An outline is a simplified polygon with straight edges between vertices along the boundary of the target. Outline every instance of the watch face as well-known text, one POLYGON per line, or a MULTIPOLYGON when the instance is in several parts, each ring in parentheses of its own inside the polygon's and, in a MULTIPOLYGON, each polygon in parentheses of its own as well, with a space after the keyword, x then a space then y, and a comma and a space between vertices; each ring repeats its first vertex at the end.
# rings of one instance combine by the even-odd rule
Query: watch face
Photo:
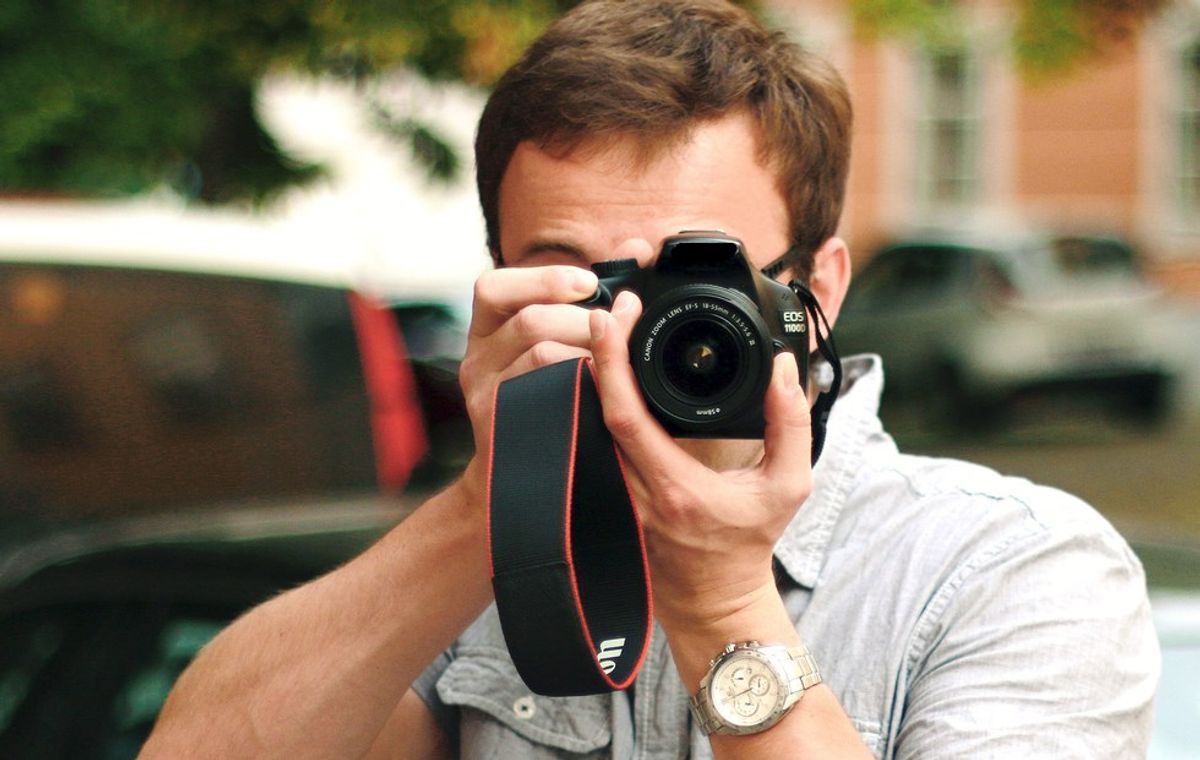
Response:
POLYGON ((739 653, 724 661, 714 673, 710 687, 711 702, 716 711, 727 724, 739 727, 756 726, 771 717, 786 695, 782 693, 779 680, 768 664, 752 653, 739 653))

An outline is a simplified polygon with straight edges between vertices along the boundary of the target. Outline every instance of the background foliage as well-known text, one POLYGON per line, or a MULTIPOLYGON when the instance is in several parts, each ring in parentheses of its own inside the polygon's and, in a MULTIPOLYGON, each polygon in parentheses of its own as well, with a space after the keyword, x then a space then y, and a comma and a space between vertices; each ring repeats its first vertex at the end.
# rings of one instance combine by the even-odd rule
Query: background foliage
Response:
MULTIPOLYGON (((555 15, 575 4, 575 0, 92 0, 3 0, 0 4, 0 193, 45 192, 97 195, 133 194, 164 185, 204 202, 263 201, 281 189, 319 176, 320 167, 288 158, 261 124, 255 109, 255 91, 264 76, 282 69, 337 76, 364 86, 381 73, 404 66, 434 80, 458 80, 486 88, 555 15)), ((1054 72, 1128 37, 1164 0, 1012 0, 1017 19, 1013 50, 1031 72, 1054 72)), ((961 3, 948 0, 846 0, 857 27, 865 34, 907 37, 925 46, 953 41, 961 3)), ((434 178, 451 179, 460 170, 460 159, 429 125, 377 102, 370 105, 379 128, 406 145, 434 178)))
MULTIPOLYGON (((1170 0, 1008 0, 1013 21, 1012 49, 1015 62, 1028 78, 1036 79, 1065 74, 1070 70, 1131 41, 1145 20, 1166 6, 1170 0)), ((868 36, 904 37, 918 46, 933 48, 963 44, 964 29, 963 10, 974 4, 966 0, 847 0, 857 30, 868 36)))

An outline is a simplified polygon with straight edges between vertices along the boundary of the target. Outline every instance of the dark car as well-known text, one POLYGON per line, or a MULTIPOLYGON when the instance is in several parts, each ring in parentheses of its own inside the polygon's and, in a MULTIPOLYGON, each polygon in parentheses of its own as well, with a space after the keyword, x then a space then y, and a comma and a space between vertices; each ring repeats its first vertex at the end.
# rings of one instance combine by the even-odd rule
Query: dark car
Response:
POLYGON ((202 646, 244 610, 339 565, 400 519, 414 501, 378 498, 355 501, 341 499, 249 510, 198 511, 183 515, 126 518, 55 530, 6 550, 0 563, 0 724, 0 757, 13 759, 112 760, 134 757, 146 738, 174 680, 202 646))

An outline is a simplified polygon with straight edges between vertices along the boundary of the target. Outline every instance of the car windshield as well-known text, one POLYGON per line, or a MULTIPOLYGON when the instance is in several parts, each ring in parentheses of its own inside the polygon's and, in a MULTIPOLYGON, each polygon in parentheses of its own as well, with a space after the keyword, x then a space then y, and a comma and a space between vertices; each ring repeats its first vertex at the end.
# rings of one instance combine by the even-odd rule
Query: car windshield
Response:
POLYGON ((1134 252, 1129 245, 1117 240, 1101 238, 1076 236, 1061 236, 1051 241, 1051 251, 1059 270, 1069 276, 1129 276, 1138 274, 1134 252))

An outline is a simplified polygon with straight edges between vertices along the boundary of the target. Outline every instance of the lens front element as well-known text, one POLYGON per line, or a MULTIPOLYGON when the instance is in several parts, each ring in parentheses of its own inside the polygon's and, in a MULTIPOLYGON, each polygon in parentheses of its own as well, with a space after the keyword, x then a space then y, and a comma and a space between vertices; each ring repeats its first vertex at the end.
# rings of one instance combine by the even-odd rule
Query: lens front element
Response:
POLYGON ((647 306, 631 337, 631 361, 648 405, 664 423, 690 433, 720 435, 721 428, 761 400, 769 379, 773 347, 767 327, 753 302, 741 291, 710 284, 691 284, 672 289, 647 306))
POLYGON ((726 396, 745 362, 744 352, 739 350, 739 341, 730 326, 710 313, 698 315, 679 324, 666 336, 658 361, 665 376, 667 389, 683 401, 703 405, 711 405, 719 402, 726 396))

